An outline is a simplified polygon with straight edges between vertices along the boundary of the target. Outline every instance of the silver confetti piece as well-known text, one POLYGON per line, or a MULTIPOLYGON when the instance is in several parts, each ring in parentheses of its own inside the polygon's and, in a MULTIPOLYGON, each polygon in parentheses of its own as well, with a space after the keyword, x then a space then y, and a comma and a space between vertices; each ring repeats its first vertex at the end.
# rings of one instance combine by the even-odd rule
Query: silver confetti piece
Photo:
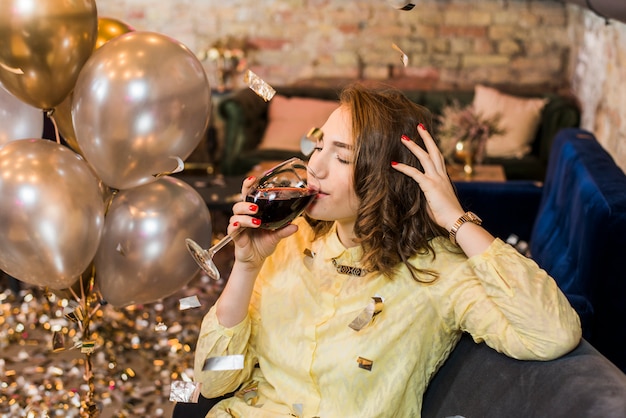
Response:
POLYGON ((227 355, 229 356, 211 357, 207 358, 203 366, 202 370, 205 371, 211 370, 212 371, 239 370, 243 369, 244 365, 244 355, 227 355))
POLYGON ((370 301, 366 307, 349 325, 349 327, 356 331, 359 331, 365 327, 370 324, 374 317, 382 311, 383 307, 383 298, 376 296, 372 297, 370 301))
POLYGON ((392 48, 397 51, 401 54, 401 59, 403 63, 404 67, 407 67, 409 62, 409 58, 408 57, 395 43, 392 43, 392 48))
POLYGON ((199 396, 201 387, 201 383, 180 381, 172 381, 171 383, 169 400, 173 402, 192 403, 197 403, 199 396))
POLYGON ((177 161, 177 167, 173 170, 155 174, 152 176, 157 178, 177 173, 182 172, 184 169, 184 162, 180 157, 176 156, 170 156, 169 158, 173 159, 177 161))
POLYGON ((253 91, 267 102, 267 101, 271 100, 276 93, 276 91, 267 83, 250 70, 247 70, 244 74, 244 81, 253 91))
POLYGON ((191 296, 179 299, 180 306, 179 309, 180 311, 193 308, 197 308, 201 306, 201 304, 198 298, 195 294, 194 296, 191 296))

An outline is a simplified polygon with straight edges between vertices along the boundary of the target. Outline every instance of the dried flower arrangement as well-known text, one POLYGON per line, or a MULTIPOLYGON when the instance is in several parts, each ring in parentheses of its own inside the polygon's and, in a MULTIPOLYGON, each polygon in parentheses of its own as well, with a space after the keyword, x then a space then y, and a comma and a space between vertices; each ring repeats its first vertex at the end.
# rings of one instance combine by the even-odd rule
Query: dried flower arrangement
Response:
POLYGON ((482 163, 488 138, 494 135, 504 134, 504 130, 499 127, 501 115, 500 113, 488 118, 476 111, 472 105, 463 107, 455 100, 451 105, 445 106, 438 118, 439 125, 437 131, 437 135, 439 139, 442 152, 447 159, 452 159, 455 155, 463 160, 467 160, 458 154, 460 150, 464 153, 471 152, 472 162, 482 163))

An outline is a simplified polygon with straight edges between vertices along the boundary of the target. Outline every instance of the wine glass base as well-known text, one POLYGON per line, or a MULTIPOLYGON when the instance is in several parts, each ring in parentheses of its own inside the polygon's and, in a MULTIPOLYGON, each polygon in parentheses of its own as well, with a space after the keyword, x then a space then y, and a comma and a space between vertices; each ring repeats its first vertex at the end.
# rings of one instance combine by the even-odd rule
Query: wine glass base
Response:
POLYGON ((219 280, 221 276, 219 271, 216 265, 212 260, 212 254, 208 251, 204 249, 194 241, 188 238, 187 237, 186 242, 187 248, 190 253, 196 262, 199 266, 211 279, 215 280, 219 280))

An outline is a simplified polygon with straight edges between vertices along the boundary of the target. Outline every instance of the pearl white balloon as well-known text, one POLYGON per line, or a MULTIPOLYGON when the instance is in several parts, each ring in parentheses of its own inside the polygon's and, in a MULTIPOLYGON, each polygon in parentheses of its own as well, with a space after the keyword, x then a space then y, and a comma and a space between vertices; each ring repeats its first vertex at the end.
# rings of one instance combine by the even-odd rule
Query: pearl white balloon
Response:
POLYGON ((211 105, 211 91, 203 66, 193 53, 182 44, 162 34, 138 31, 124 34, 112 39, 96 50, 83 67, 74 89, 71 109, 73 125, 77 143, 84 156, 104 183, 115 189, 127 189, 154 181, 156 175, 172 172, 177 166, 177 158, 184 160, 190 155, 203 138, 209 121, 211 105))
POLYGON ((112 305, 118 307, 140 303, 149 303, 170 295, 184 286, 199 272, 199 268, 187 250, 185 240, 189 237, 208 247, 211 239, 211 218, 206 204, 197 191, 181 180, 166 175, 151 183, 121 191, 115 196, 107 212, 102 239, 95 259, 96 281, 104 299, 112 305))
POLYGON ((75 282, 93 260, 99 244, 104 222, 104 206, 98 180, 86 162, 77 154, 65 146, 44 139, 23 139, 9 142, 0 148, 0 269, 23 282, 59 289, 67 288, 75 282))
POLYGON ((22 101, 6 90, 2 84, 0 84, 0 146, 13 140, 38 138, 42 138, 44 120, 42 111, 22 101))

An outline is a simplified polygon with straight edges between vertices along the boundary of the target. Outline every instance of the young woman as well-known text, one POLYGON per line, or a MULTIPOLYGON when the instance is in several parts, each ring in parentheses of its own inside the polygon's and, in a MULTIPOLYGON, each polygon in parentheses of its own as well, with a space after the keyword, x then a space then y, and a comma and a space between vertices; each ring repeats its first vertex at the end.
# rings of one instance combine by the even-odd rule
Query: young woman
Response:
MULTIPOLYGON (((213 407, 206 417, 419 417, 423 394, 430 380, 465 331, 504 354, 520 359, 548 360, 563 355, 575 347, 581 337, 579 318, 552 279, 532 261, 483 229, 477 216, 463 211, 447 173, 444 160, 430 134, 431 114, 394 89, 371 89, 355 84, 344 89, 338 109, 328 118, 309 163, 319 182, 320 192, 303 217, 277 231, 261 230, 253 203, 235 203, 229 229, 247 228, 235 241, 235 264, 222 294, 203 320, 195 356, 195 379, 202 384, 202 394, 208 399, 236 392, 213 407), (217 370, 205 367, 208 358, 220 358, 243 354, 243 369, 217 370)), ((243 184, 244 193, 254 179, 248 177, 243 184)))

